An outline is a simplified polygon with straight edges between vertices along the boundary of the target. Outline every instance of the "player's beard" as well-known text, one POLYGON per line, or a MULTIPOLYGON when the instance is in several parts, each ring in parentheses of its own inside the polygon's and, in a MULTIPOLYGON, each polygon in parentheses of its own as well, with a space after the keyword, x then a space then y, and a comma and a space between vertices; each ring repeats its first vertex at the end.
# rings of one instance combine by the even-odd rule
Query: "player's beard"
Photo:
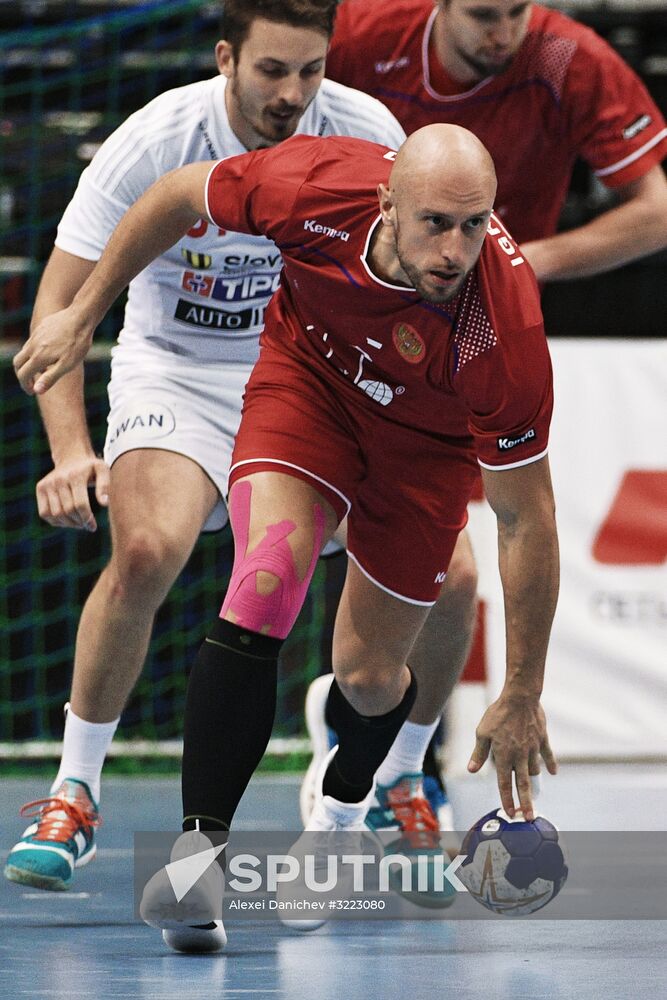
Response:
POLYGON ((260 145, 274 145, 292 136, 296 130, 299 121, 306 109, 305 107, 299 107, 282 104, 275 107, 265 106, 259 110, 244 98, 236 79, 231 84, 232 92, 239 114, 260 140, 265 140, 260 145), (271 112, 285 114, 285 118, 276 118, 271 112))
MULTIPOLYGON (((395 248, 398 259, 402 269, 409 279, 412 286, 425 301, 434 304, 442 304, 451 300, 459 293, 468 273, 460 273, 457 278, 453 279, 451 285, 439 287, 435 284, 429 285, 425 284, 424 277, 428 272, 424 272, 411 264, 401 249, 399 236, 397 231, 395 248)), ((431 268, 431 272, 445 271, 445 268, 431 268)))
POLYGON ((476 73, 479 79, 483 79, 492 76, 497 76, 503 73, 510 67, 513 62, 515 57, 515 52, 500 63, 490 63, 471 55, 456 46, 455 50, 458 57, 476 73))

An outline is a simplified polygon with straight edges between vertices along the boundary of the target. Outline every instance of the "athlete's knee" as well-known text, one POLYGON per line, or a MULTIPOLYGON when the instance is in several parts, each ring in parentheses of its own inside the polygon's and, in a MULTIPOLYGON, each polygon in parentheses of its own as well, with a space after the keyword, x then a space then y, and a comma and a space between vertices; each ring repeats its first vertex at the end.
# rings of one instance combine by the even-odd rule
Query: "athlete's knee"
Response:
POLYGON ((145 599, 161 600, 172 585, 186 558, 176 541, 161 533, 144 529, 135 529, 129 534, 115 547, 110 566, 115 585, 123 595, 145 599))
POLYGON ((231 497, 230 517, 234 533, 236 553, 228 590, 220 614, 251 631, 284 639, 289 633, 301 608, 321 550, 326 528, 326 520, 323 508, 315 502, 313 509, 313 534, 307 546, 310 550, 305 575, 300 577, 290 539, 297 529, 295 522, 287 518, 265 525, 263 534, 249 552, 252 483, 240 481, 236 485, 231 497))
POLYGON ((364 650, 353 643, 338 641, 334 650, 333 661, 334 672, 341 691, 350 703, 355 706, 381 701, 396 688, 400 687, 403 664, 399 662, 394 662, 388 657, 380 655, 370 655, 370 651, 364 650))
POLYGON ((342 674, 336 673, 338 685, 342 694, 354 709, 362 715, 371 716, 385 713, 392 710, 400 702, 404 692, 403 668, 395 669, 385 669, 373 671, 366 669, 353 670, 342 674))

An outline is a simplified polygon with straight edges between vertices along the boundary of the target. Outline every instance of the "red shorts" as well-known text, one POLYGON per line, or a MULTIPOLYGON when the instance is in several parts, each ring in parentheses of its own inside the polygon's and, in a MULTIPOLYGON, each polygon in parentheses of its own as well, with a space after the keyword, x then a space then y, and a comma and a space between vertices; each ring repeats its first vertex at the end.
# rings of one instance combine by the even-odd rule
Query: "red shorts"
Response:
POLYGON ((264 346, 246 388, 242 419, 233 454, 230 484, 260 467, 293 474, 312 483, 336 511, 340 519, 348 512, 348 553, 367 577, 383 590, 410 603, 431 605, 437 598, 459 532, 467 521, 467 503, 479 472, 473 448, 467 441, 447 439, 395 424, 376 411, 360 391, 359 404, 292 357, 264 346))

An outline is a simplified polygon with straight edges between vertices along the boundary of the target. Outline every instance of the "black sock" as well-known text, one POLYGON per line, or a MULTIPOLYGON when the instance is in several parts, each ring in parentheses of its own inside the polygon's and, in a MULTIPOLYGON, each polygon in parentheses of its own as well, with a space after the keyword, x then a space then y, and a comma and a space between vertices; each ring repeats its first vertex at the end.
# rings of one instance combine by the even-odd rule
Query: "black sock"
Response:
POLYGON ((361 716, 343 695, 335 679, 332 683, 328 698, 327 715, 338 738, 339 748, 324 776, 323 793, 343 802, 360 802, 371 789, 375 772, 385 758, 403 723, 410 713, 417 694, 417 681, 411 674, 411 681, 400 703, 388 713, 380 716, 361 716))
POLYGON ((183 829, 195 829, 197 819, 202 830, 229 829, 235 811, 249 781, 264 753, 270 737, 276 708, 277 658, 284 640, 251 632, 219 618, 200 648, 189 678, 184 719, 184 745, 182 771, 183 829))

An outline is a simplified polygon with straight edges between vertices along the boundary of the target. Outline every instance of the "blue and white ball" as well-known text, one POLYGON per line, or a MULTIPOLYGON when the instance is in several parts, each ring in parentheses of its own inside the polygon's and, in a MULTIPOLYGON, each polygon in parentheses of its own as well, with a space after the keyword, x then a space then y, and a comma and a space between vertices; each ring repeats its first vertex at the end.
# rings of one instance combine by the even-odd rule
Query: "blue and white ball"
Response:
POLYGON ((520 811, 512 820, 502 809, 497 809, 478 820, 465 836, 460 853, 468 856, 457 871, 457 876, 479 903, 495 913, 510 916, 523 916, 544 908, 558 893, 567 879, 568 870, 557 828, 544 817, 538 816, 532 821, 526 821, 520 811))

